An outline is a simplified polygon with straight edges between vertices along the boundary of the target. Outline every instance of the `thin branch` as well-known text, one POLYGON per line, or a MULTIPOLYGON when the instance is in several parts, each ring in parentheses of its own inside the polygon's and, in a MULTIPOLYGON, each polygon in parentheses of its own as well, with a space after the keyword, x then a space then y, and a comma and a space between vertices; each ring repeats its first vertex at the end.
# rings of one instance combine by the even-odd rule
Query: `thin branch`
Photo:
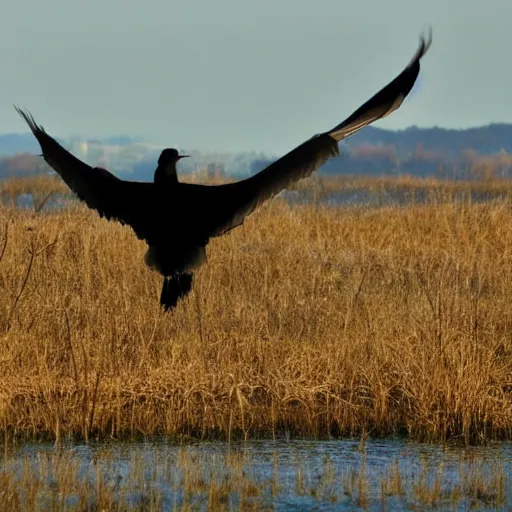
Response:
POLYGON ((28 282, 36 254, 36 252, 32 244, 30 251, 30 257, 25 276, 24 280, 20 289, 14 301, 8 316, 7 323, 7 331, 9 331, 11 327, 11 320, 20 299, 25 289, 28 282))

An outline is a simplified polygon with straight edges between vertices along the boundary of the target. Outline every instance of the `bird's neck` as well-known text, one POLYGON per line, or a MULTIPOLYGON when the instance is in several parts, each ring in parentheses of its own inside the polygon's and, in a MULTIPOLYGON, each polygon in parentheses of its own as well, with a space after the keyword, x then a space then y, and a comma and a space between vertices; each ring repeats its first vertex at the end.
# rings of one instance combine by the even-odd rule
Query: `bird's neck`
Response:
POLYGON ((176 164, 171 162, 165 165, 158 165, 154 175, 154 181, 156 185, 166 186, 173 185, 178 183, 178 179, 176 167, 176 164))

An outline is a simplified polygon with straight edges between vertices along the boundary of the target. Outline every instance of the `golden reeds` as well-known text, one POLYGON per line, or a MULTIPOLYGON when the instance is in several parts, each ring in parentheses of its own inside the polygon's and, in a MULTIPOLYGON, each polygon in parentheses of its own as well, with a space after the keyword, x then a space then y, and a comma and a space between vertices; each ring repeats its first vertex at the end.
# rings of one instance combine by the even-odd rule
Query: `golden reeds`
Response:
POLYGON ((207 263, 197 275, 192 293, 169 315, 159 310, 160 277, 142 264, 146 246, 126 227, 101 219, 82 205, 59 211, 23 211, 8 207, 0 208, 0 432, 5 436, 61 438, 70 434, 81 438, 134 436, 158 433, 220 438, 270 436, 286 433, 310 437, 405 434, 417 439, 473 443, 512 438, 512 210, 508 182, 492 190, 504 198, 478 205, 468 196, 434 195, 440 184, 419 183, 432 193, 426 204, 370 209, 363 206, 335 208, 318 205, 295 206, 276 199, 246 220, 245 225, 210 243, 207 263))

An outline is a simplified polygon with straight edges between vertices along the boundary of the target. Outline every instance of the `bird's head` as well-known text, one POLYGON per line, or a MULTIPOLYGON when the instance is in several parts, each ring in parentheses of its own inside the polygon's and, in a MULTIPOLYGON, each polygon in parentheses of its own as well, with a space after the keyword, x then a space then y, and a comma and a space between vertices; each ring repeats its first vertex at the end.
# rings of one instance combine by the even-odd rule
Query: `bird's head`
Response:
POLYGON ((168 148, 163 150, 158 160, 158 164, 165 166, 170 163, 175 163, 182 158, 188 157, 190 155, 180 155, 176 149, 172 148, 168 148))

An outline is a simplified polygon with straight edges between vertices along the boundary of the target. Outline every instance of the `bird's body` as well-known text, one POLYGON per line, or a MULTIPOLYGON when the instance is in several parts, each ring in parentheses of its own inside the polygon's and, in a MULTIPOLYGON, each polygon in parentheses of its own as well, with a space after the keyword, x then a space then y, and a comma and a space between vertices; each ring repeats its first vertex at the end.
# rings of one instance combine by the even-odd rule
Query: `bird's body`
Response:
POLYGON ((430 46, 431 40, 422 39, 420 47, 408 66, 390 83, 358 109, 348 118, 331 130, 312 137, 254 176, 238 182, 214 186, 180 183, 175 166, 181 157, 175 149, 165 149, 160 156, 153 183, 144 183, 121 180, 106 170, 98 167, 92 168, 69 153, 39 126, 30 114, 18 109, 40 144, 44 158, 78 196, 102 216, 130 225, 138 237, 146 241, 149 247, 145 257, 146 264, 165 276, 160 300, 165 309, 170 309, 191 289, 193 274, 206 260, 206 246, 210 238, 221 235, 238 226, 262 203, 319 168, 330 158, 339 154, 338 142, 378 119, 385 117, 398 108, 413 87, 420 70, 419 61, 430 46))

